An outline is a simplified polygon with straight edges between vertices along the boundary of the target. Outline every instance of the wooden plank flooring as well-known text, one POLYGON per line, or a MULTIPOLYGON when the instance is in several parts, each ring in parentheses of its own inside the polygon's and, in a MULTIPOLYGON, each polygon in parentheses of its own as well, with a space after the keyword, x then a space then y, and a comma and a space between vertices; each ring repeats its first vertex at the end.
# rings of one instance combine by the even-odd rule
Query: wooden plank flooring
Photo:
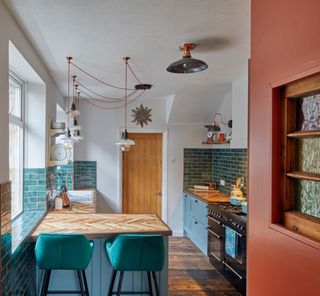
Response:
POLYGON ((181 237, 169 237, 169 296, 203 296, 207 295, 214 296, 241 296, 222 276, 208 261, 207 257, 187 238, 181 237))

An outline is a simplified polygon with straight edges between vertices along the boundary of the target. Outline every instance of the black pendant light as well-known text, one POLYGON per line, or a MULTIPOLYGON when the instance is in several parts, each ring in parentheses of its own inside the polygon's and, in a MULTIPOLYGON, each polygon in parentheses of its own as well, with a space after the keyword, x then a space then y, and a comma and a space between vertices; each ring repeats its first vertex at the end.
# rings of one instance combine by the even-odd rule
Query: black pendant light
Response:
POLYGON ((187 43, 180 46, 179 49, 183 51, 183 58, 177 61, 170 64, 167 69, 168 72, 175 73, 185 74, 192 73, 200 72, 207 69, 208 65, 203 61, 196 59, 192 58, 191 55, 190 51, 194 49, 197 45, 192 43, 187 43))

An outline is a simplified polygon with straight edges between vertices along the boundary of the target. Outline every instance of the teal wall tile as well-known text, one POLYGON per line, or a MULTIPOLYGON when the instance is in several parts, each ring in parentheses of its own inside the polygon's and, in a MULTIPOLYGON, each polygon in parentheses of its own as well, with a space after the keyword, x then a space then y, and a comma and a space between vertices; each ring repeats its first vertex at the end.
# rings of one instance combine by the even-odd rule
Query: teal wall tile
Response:
POLYGON ((245 197, 247 193, 247 149, 214 149, 212 152, 213 178, 214 182, 217 183, 219 190, 230 195, 232 186, 235 184, 237 178, 242 177, 244 178, 244 186, 243 190, 245 197), (225 180, 225 186, 220 185, 220 181, 221 179, 225 180))
POLYGON ((212 149, 193 149, 185 148, 184 151, 184 188, 188 188, 194 185, 203 185, 204 182, 212 182, 212 168, 213 170, 212 161, 212 149))
POLYGON ((97 165, 96 161, 75 161, 74 164, 74 185, 75 189, 94 188, 96 188, 97 184, 96 185, 97 177, 97 165))
MULTIPOLYGON (((13 231, 20 235, 14 236, 8 233, 1 236, 2 245, 1 246, 1 256, 2 262, 1 277, 3 291, 2 296, 8 296, 23 295, 32 296, 36 296, 36 266, 34 254, 34 243, 24 238, 27 232, 39 221, 40 217, 47 210, 47 203, 46 196, 47 192, 50 188, 50 174, 54 176, 55 181, 54 188, 59 190, 62 185, 66 185, 66 177, 69 172, 74 178, 74 185, 75 189, 90 188, 96 188, 96 181, 97 165, 95 161, 80 161, 63 165, 46 168, 40 168, 24 169, 23 181, 24 211, 12 224, 13 231), (22 239, 22 242, 12 255, 12 245, 18 245, 18 239, 22 239), (13 242, 12 237, 15 237, 13 242)), ((68 188, 72 189, 72 180, 70 176, 68 179, 68 188)))
POLYGON ((243 191, 245 196, 247 193, 247 149, 196 149, 186 148, 184 151, 184 189, 194 185, 201 185, 207 182, 215 182, 217 185, 219 190, 227 194, 231 194, 231 189, 238 177, 243 177, 245 185, 243 191), (221 179, 225 180, 225 186, 220 186, 220 181, 221 179))
POLYGON ((23 194, 24 198, 24 210, 38 210, 42 211, 46 209, 45 203, 46 199, 46 169, 42 168, 25 168, 24 171, 23 181, 24 185, 23 186, 24 190, 23 194))

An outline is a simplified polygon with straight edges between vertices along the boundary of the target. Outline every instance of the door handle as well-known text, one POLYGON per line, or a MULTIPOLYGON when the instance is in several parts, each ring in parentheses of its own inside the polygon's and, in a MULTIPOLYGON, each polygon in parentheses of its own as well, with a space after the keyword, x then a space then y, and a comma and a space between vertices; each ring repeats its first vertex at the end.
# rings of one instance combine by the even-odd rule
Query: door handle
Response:
POLYGON ((155 192, 154 195, 158 196, 162 196, 162 192, 155 192))
POLYGON ((243 280, 243 277, 236 271, 228 264, 224 261, 223 264, 230 270, 241 280, 243 280))
POLYGON ((208 228, 207 230, 218 239, 221 239, 222 237, 214 232, 208 228))

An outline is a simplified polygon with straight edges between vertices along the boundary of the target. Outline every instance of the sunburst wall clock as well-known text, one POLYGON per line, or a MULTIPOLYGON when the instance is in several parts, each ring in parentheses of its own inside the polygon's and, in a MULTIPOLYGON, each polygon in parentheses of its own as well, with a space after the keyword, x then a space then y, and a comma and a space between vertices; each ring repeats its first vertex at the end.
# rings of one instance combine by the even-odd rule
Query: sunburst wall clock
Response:
POLYGON ((151 115, 152 117, 151 113, 152 109, 147 108, 149 107, 144 107, 141 103, 140 107, 136 107, 135 109, 132 109, 132 117, 135 118, 131 121, 134 122, 136 122, 136 124, 141 126, 142 129, 144 125, 148 125, 148 122, 152 122, 151 115))

